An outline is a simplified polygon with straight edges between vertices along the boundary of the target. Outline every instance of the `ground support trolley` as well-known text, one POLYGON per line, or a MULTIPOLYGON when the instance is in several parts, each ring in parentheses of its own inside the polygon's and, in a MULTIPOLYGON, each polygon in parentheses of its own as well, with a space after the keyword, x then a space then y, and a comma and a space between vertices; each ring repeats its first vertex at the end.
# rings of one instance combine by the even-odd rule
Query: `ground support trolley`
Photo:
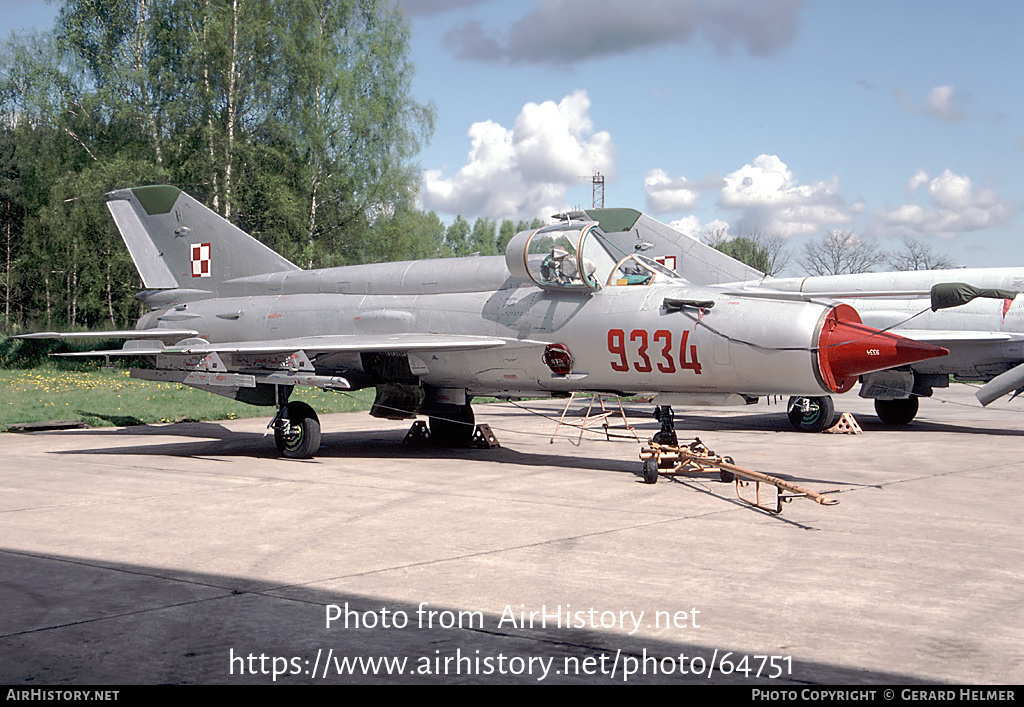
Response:
POLYGON ((825 506, 836 505, 840 502, 822 493, 809 490, 779 478, 738 466, 731 457, 717 455, 697 439, 688 445, 666 445, 651 441, 640 451, 640 457, 643 462, 643 478, 646 483, 655 484, 661 475, 670 478, 680 475, 689 475, 717 473, 721 481, 735 483, 737 497, 745 503, 770 513, 777 514, 782 513, 783 503, 789 503, 796 498, 807 498, 825 506), (762 499, 761 485, 776 487, 775 504, 771 505, 768 498, 762 499), (754 499, 749 498, 743 494, 753 485, 754 499))

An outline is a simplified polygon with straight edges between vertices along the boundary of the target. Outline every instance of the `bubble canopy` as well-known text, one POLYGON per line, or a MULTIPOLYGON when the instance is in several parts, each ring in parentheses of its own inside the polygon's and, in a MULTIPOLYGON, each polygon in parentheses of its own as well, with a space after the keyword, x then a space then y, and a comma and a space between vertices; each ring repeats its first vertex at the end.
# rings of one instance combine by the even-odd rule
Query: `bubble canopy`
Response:
POLYGON ((643 256, 625 253, 611 244, 604 236, 597 222, 560 223, 532 231, 521 231, 509 242, 505 256, 509 271, 521 280, 530 281, 547 290, 582 292, 594 292, 608 286, 635 285, 648 285, 657 277, 679 279, 674 272, 643 256))

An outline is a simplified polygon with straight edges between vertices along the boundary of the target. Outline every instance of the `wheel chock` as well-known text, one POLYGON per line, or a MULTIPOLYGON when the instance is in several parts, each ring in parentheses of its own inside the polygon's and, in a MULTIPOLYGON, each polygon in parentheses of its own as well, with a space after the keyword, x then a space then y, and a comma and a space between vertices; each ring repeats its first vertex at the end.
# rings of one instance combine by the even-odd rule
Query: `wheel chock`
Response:
POLYGON ((430 439, 430 433, 429 428, 426 422, 421 420, 416 420, 407 433, 402 444, 426 444, 430 439))
POLYGON ((842 413, 841 417, 835 425, 825 431, 826 433, 837 434, 863 434, 862 429, 850 413, 842 413))
MULTIPOLYGON (((481 449, 500 448, 501 446, 494 433, 487 424, 477 424, 475 428, 468 447, 472 448, 481 449)), ((432 437, 427 421, 418 420, 413 423, 403 440, 403 444, 418 445, 432 444, 432 437)))
POLYGON ((478 424, 475 428, 470 445, 473 448, 481 449, 500 448, 501 446, 491 428, 486 424, 478 424))

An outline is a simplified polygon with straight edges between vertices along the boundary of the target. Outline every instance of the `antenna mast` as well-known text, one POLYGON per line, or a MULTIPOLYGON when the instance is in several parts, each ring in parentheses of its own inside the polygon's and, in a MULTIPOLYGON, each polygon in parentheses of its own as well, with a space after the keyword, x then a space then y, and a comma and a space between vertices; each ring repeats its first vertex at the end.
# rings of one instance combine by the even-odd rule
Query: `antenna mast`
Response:
POLYGON ((593 194, 593 208, 598 209, 603 209, 605 206, 605 177, 598 172, 592 176, 593 194))

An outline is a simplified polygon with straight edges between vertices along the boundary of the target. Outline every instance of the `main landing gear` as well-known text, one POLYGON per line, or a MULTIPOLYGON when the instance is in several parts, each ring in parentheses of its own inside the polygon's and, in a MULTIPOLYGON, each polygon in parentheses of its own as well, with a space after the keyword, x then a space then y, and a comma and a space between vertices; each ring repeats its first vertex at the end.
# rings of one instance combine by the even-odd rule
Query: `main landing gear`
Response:
POLYGON ((909 424, 915 417, 919 409, 919 398, 913 395, 909 398, 888 400, 875 399, 874 405, 877 416, 885 425, 902 426, 909 424))
POLYGON ((295 459, 311 458, 319 448, 321 439, 321 430, 319 420, 314 410, 306 403, 299 401, 282 404, 270 426, 274 429, 275 444, 280 454, 286 458, 295 459))
POLYGON ((439 413, 429 417, 429 434, 431 442, 439 446, 461 448, 470 446, 475 432, 475 415, 469 403, 457 407, 458 411, 439 413))
POLYGON ((410 444, 452 448, 466 448, 489 449, 501 446, 496 437, 487 424, 476 425, 472 409, 468 403, 461 406, 448 405, 446 410, 434 410, 433 414, 427 413, 430 424, 421 420, 415 421, 404 439, 404 443, 410 444))
MULTIPOLYGON (((281 456, 291 459, 307 459, 314 456, 321 444, 321 428, 317 413, 307 404, 300 401, 289 401, 279 402, 278 411, 267 428, 273 430, 276 447, 281 456)), ((416 422, 409 434, 421 440, 428 440, 437 446, 463 448, 482 442, 489 447, 500 446, 486 425, 476 426, 474 413, 469 403, 461 406, 451 406, 451 411, 437 412, 429 416, 429 429, 422 421, 416 422)), ((278 393, 279 399, 284 396, 278 393)))

